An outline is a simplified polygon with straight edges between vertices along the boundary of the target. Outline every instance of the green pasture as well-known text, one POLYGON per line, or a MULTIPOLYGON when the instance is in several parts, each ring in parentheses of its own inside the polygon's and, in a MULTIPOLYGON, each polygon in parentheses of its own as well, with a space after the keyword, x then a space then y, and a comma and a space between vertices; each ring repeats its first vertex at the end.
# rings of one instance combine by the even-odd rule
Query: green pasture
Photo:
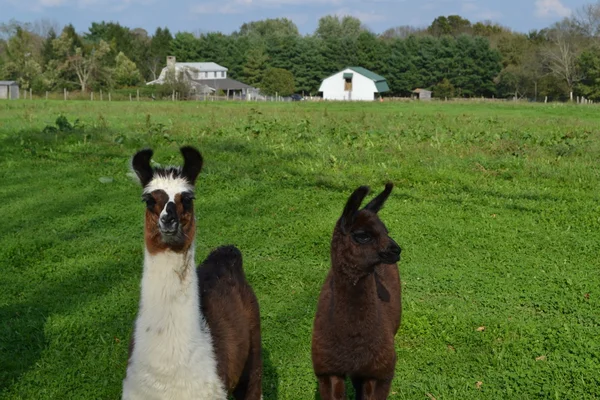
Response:
POLYGON ((369 185, 375 195, 391 180, 396 186, 380 215, 404 253, 399 265, 403 282, 403 320, 396 338, 398 361, 390 399, 592 399, 600 395, 600 108, 592 106, 497 103, 359 103, 110 102, 21 100, 0 102, 0 399, 119 399, 127 360, 127 346, 137 309, 143 252, 143 212, 140 189, 130 176, 129 161, 134 152, 150 145, 159 164, 180 164, 179 145, 197 145, 206 160, 196 191, 198 263, 219 244, 233 243, 242 250, 246 272, 260 302, 265 368, 264 399, 315 399, 316 382, 310 361, 310 340, 318 293, 329 267, 329 236, 349 194, 359 185, 369 185))

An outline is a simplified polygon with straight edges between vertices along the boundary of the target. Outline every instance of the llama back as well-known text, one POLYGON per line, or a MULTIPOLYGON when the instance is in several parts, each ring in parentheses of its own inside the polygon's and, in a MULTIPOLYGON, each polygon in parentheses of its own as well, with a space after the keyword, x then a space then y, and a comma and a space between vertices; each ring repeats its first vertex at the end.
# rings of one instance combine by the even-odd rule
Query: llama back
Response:
POLYGON ((226 245, 217 248, 211 252, 198 268, 198 275, 201 286, 204 290, 209 290, 214 288, 220 281, 224 280, 228 281, 231 285, 244 285, 247 283, 243 267, 243 261, 241 252, 236 246, 230 245, 226 245))
POLYGON ((245 389, 248 397, 260 396, 261 392, 260 387, 262 379, 262 359, 260 327, 260 315, 258 301, 244 274, 242 255, 239 249, 232 245, 218 247, 212 251, 197 269, 202 313, 210 329, 218 365, 218 373, 228 391, 236 387, 245 389))

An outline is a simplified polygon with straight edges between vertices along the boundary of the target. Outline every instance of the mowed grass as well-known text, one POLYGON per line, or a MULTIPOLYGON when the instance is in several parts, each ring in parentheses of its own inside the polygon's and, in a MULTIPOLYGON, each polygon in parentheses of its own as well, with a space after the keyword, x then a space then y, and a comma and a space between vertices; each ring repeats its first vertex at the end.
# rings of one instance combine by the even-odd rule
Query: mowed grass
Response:
POLYGON ((398 359, 391 399, 590 399, 600 394, 600 171, 600 108, 551 105, 409 103, 345 104, 146 103, 34 101, 2 102, 0 108, 0 397, 8 399, 119 399, 126 368, 128 342, 137 310, 143 253, 143 212, 139 188, 129 175, 129 160, 136 150, 148 146, 155 148, 155 162, 180 164, 179 145, 197 145, 205 157, 205 166, 197 184, 197 262, 219 244, 234 243, 243 251, 245 270, 260 302, 265 368, 264 399, 318 399, 310 358, 311 332, 318 294, 328 269, 331 232, 349 194, 360 185, 370 185, 374 196, 390 180, 397 185, 380 216, 404 251, 400 266, 403 283, 403 321, 396 338, 398 359), (79 127, 73 131, 45 129, 61 114, 79 127))

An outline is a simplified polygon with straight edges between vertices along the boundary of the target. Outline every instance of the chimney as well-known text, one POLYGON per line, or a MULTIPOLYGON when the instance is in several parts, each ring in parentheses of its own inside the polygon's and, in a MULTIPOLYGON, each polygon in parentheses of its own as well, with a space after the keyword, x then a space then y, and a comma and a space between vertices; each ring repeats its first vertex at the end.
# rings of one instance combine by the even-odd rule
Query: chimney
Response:
POLYGON ((176 57, 174 56, 167 56, 167 68, 170 69, 174 69, 175 67, 176 61, 176 57))

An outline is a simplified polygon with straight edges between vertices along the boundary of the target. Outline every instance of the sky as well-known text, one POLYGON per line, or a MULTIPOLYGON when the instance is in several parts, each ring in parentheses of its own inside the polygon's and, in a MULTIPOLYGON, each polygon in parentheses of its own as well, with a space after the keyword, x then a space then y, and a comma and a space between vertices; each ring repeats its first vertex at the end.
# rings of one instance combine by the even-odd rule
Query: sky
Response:
POLYGON ((0 0, 0 22, 8 22, 11 18, 25 23, 43 19, 52 21, 61 26, 72 22, 78 32, 86 32, 92 22, 112 21, 131 28, 143 28, 152 34, 157 27, 168 27, 174 35, 178 30, 196 33, 218 31, 228 34, 238 29, 243 23, 262 19, 284 17, 293 20, 303 35, 313 33, 320 17, 327 15, 350 15, 358 18, 374 32, 380 33, 389 28, 402 25, 426 27, 438 16, 457 14, 472 21, 490 20, 520 32, 527 32, 532 29, 542 29, 570 14, 591 1, 581 0, 0 0))

